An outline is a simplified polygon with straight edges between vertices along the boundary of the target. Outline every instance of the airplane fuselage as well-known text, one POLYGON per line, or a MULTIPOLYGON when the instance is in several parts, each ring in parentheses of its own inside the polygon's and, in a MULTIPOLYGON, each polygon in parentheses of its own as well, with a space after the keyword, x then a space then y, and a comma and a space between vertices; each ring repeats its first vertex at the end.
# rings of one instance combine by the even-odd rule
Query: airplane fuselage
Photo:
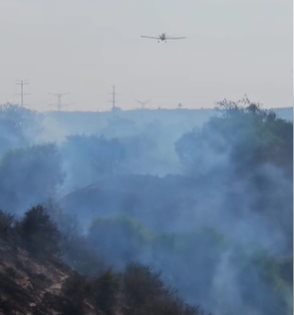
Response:
POLYGON ((159 35, 159 39, 162 41, 165 41, 166 39, 166 34, 165 33, 161 33, 163 34, 159 35))

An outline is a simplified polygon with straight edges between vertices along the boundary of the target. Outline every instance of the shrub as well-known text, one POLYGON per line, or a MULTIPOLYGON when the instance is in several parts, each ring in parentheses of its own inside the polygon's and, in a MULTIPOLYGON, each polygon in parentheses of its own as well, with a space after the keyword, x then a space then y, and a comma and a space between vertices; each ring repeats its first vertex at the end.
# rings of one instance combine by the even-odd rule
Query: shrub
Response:
POLYGON ((76 273, 70 277, 66 280, 63 286, 63 292, 67 299, 68 299, 63 308, 63 313, 61 314, 68 315, 83 315, 84 313, 84 301, 87 295, 87 289, 88 285, 86 279, 82 276, 76 273))
POLYGON ((150 268, 143 266, 135 264, 130 264, 126 269, 123 278, 124 295, 129 307, 133 308, 137 308, 156 297, 161 296, 164 292, 164 287, 162 282, 159 277, 159 275, 151 272, 150 268))
POLYGON ((0 210, 0 237, 5 239, 9 236, 12 231, 14 222, 14 217, 11 215, 7 213, 0 210))
POLYGON ((101 258, 97 254, 90 245, 84 238, 85 237, 77 235, 69 238, 66 235, 63 239, 62 246, 63 260, 75 270, 83 275, 91 277, 96 277, 102 274, 106 269, 105 265, 101 258))
POLYGON ((124 314, 129 315, 150 315, 148 314, 157 315, 199 315, 204 313, 198 308, 190 307, 179 299, 172 290, 165 286, 161 279, 159 274, 153 272, 147 267, 135 264, 132 264, 127 267, 125 272, 123 275, 123 284, 124 306, 124 314))
POLYGON ((96 280, 93 281, 92 287, 94 298, 94 302, 97 308, 101 309, 106 315, 111 315, 115 314, 115 307, 117 307, 118 297, 120 287, 119 276, 111 271, 110 270, 106 272, 96 280))
POLYGON ((22 221, 19 222, 18 226, 18 230, 23 242, 26 247, 31 253, 36 255, 42 257, 50 255, 55 255, 59 252, 59 248, 60 234, 55 224, 51 220, 48 214, 44 208, 41 205, 34 207, 26 213, 22 221))

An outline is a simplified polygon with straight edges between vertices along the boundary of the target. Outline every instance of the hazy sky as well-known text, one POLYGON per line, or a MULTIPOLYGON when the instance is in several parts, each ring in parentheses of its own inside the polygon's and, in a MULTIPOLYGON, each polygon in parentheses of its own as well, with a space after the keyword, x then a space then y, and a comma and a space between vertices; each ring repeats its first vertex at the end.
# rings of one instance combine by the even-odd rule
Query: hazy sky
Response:
POLYGON ((113 83, 117 88, 118 105, 124 108, 133 108, 139 105, 135 100, 152 99, 151 107, 162 107, 175 108, 179 102, 188 107, 193 108, 214 106, 216 101, 225 98, 240 99, 246 92, 253 101, 259 101, 267 106, 292 106, 292 0, 125 0, 0 0, 0 36, 1 40, 0 53, 0 102, 18 102, 16 81, 23 78, 31 83, 25 88, 30 95, 26 96, 25 101, 31 108, 42 110, 48 108, 50 103, 55 103, 56 99, 48 93, 69 92, 68 96, 64 97, 64 103, 71 103, 68 109, 103 110, 110 108, 111 90, 113 83), (140 35, 156 35, 163 32, 172 35, 188 36, 186 40, 158 44, 154 41, 140 38, 140 35))

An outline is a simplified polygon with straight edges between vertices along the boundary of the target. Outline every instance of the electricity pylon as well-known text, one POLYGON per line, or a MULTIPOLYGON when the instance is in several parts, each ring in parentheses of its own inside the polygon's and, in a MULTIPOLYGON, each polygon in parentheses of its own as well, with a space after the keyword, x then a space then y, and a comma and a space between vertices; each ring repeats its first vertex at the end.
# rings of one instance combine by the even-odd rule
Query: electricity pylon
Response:
POLYGON ((49 93, 52 95, 56 97, 57 98, 56 107, 57 111, 61 111, 64 106, 66 106, 66 105, 62 103, 62 100, 63 96, 70 94, 68 93, 49 93))
POLYGON ((17 94, 20 95, 20 104, 22 108, 24 105, 24 95, 29 95, 25 93, 24 92, 24 86, 29 84, 29 83, 23 80, 21 80, 19 81, 15 84, 20 86, 20 93, 17 94))

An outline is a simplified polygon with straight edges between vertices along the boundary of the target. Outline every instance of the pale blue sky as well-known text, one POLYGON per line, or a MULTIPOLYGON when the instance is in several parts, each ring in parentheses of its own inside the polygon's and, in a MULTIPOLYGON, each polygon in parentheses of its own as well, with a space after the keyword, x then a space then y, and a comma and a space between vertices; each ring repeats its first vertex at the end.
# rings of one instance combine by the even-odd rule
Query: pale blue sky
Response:
POLYGON ((47 93, 63 91, 71 93, 63 101, 72 104, 70 109, 103 110, 110 108, 109 101, 112 84, 116 83, 118 95, 118 104, 124 108, 133 108, 137 106, 135 99, 152 99, 151 106, 173 108, 181 101, 185 107, 213 107, 216 101, 225 97, 235 99, 242 97, 245 92, 252 99, 269 106, 290 106, 292 101, 292 1, 284 0, 123 0, 0 0, 0 36, 1 40, 0 59, 0 102, 18 102, 16 79, 27 79, 30 83, 26 90, 32 94, 26 97, 26 102, 34 109, 47 109, 49 103, 54 103, 55 99, 47 93), (156 41, 140 39, 140 34, 156 35, 162 32, 166 32, 171 35, 183 35, 189 37, 185 40, 158 44, 156 41))

